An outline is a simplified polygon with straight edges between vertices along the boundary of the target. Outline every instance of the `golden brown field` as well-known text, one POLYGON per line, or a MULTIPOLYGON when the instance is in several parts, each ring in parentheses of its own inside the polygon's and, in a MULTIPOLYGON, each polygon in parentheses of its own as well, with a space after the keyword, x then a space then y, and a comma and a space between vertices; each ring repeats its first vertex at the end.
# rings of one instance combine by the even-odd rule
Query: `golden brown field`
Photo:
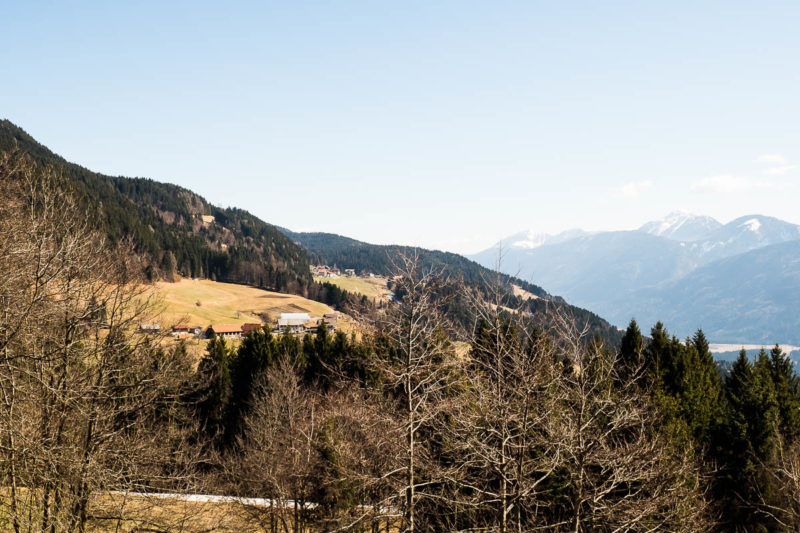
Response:
POLYGON ((355 277, 343 277, 335 278, 315 277, 314 280, 318 282, 327 282, 337 286, 342 289, 355 294, 364 295, 371 300, 388 300, 387 296, 390 292, 387 288, 387 279, 382 277, 367 278, 355 277))
POLYGON ((155 295, 159 299, 160 321, 165 324, 195 324, 205 326, 212 324, 242 324, 248 322, 262 322, 265 315, 272 322, 282 313, 300 313, 305 312, 312 316, 319 316, 333 311, 330 306, 295 295, 278 293, 241 285, 203 280, 185 279, 175 283, 160 282, 155 285, 155 295))
MULTIPOLYGON (((295 295, 279 293, 242 285, 204 280, 184 279, 175 283, 157 282, 149 293, 155 303, 153 314, 148 320, 160 324, 163 332, 168 332, 173 325, 180 324, 205 327, 214 324, 230 324, 259 323, 273 325, 281 313, 307 313, 313 318, 335 311, 328 305, 295 295)), ((187 350, 197 362, 205 352, 208 340, 191 336, 185 340, 187 350)), ((347 333, 357 333, 360 328, 352 318, 340 313, 341 318, 338 323, 338 329, 347 333)), ((178 340, 168 335, 163 340, 168 347, 178 340)), ((240 341, 233 339, 229 343, 235 345, 240 341)))

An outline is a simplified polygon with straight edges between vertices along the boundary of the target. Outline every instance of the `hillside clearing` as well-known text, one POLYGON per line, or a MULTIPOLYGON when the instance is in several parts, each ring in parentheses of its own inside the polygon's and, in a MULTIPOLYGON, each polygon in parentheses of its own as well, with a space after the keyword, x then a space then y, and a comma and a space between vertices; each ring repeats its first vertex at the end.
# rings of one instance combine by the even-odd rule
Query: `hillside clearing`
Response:
POLYGON ((307 313, 312 316, 320 316, 333 311, 332 307, 299 296, 274 292, 236 284, 215 282, 208 280, 197 280, 185 279, 175 283, 160 282, 155 285, 161 319, 165 324, 190 323, 204 326, 223 323, 238 324, 276 320, 281 313, 307 313))
POLYGON ((520 297, 524 300, 534 299, 538 299, 539 297, 515 284, 511 284, 514 296, 520 297))
POLYGON ((364 278, 362 277, 341 277, 337 278, 315 277, 314 280, 320 283, 326 282, 335 285, 345 291, 365 296, 371 300, 388 301, 388 296, 391 292, 387 289, 387 279, 383 277, 364 278))

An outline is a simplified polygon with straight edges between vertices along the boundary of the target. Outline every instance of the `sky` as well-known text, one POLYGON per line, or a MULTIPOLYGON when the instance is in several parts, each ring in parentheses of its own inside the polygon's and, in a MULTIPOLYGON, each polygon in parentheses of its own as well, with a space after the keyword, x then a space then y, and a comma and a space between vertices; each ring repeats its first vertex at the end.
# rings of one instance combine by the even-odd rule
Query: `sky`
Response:
POLYGON ((521 230, 554 233, 574 227, 592 231, 633 228, 677 209, 712 216, 723 222, 755 212, 800 224, 800 2, 687 2, 505 1, 303 2, 13 2, 2 0, 0 113, 64 158, 105 174, 147 177, 188 187, 216 205, 245 208, 266 221, 295 230, 333 232, 375 243, 401 243, 471 254, 521 230))

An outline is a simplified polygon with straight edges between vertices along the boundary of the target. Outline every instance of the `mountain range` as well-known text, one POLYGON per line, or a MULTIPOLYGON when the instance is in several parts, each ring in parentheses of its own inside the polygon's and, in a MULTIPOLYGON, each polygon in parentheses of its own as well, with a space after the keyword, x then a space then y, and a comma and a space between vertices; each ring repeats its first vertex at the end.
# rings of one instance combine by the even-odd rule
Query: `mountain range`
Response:
POLYGON ((764 215, 746 215, 723 225, 711 217, 675 212, 661 220, 651 221, 632 231, 589 232, 574 230, 555 235, 521 232, 502 240, 499 244, 470 257, 487 267, 499 264, 501 270, 528 279, 534 278, 547 290, 562 295, 572 303, 591 309, 622 328, 631 318, 648 327, 661 319, 677 336, 684 337, 701 327, 714 342, 745 343, 799 343, 800 332, 800 226, 764 215))

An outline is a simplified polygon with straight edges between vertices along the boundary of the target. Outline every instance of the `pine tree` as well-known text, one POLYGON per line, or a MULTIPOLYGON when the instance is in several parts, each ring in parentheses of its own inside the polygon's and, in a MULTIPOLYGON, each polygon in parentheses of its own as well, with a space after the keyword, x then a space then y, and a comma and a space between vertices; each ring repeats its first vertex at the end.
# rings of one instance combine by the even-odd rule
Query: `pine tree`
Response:
POLYGON ((708 343, 702 330, 698 330, 692 338, 682 347, 685 356, 682 360, 686 366, 683 373, 683 388, 681 392, 681 409, 683 417, 696 444, 700 446, 706 446, 710 443, 712 435, 721 419, 723 406, 723 385, 716 364, 710 351, 708 343))
POLYGON ((272 366, 278 357, 278 344, 269 330, 262 329, 253 332, 244 338, 230 364, 231 384, 231 398, 227 414, 228 442, 237 435, 241 427, 242 418, 246 415, 250 408, 252 402, 254 389, 268 368, 272 366))
POLYGON ((670 338, 668 332, 660 322, 651 331, 652 339, 644 352, 656 400, 664 413, 665 429, 673 434, 677 444, 693 446, 700 453, 708 449, 722 414, 722 383, 714 360, 709 350, 708 343, 702 331, 698 330, 692 338, 682 342, 674 337, 670 338))
POLYGON ((794 442, 800 434, 800 380, 794 370, 792 362, 783 352, 777 343, 769 353, 769 367, 779 411, 781 434, 788 444, 794 442))
POLYGON ((329 385, 334 370, 339 362, 334 355, 333 346, 333 341, 325 324, 320 324, 317 329, 314 335, 306 335, 303 342, 303 352, 305 356, 307 364, 305 371, 305 380, 309 383, 315 382, 320 386, 325 388, 329 385))
POLYGON ((644 352, 645 363, 648 376, 650 382, 656 384, 663 383, 663 379, 664 369, 670 346, 670 342, 669 335, 663 324, 659 320, 651 330, 651 339, 644 352))
POLYGON ((726 514, 733 522, 752 529, 767 520, 752 513, 752 508, 775 503, 778 496, 777 489, 766 476, 765 469, 770 468, 776 461, 779 414, 770 372, 768 355, 762 350, 754 364, 750 363, 746 352, 743 348, 733 366, 725 387, 730 407, 726 435, 728 444, 724 478, 722 482, 722 493, 726 498, 727 510, 726 514))
POLYGON ((223 337, 214 336, 209 342, 207 348, 207 353, 201 361, 198 367, 198 378, 199 384, 197 408, 201 424, 207 434, 213 437, 223 435, 225 431, 225 416, 227 412, 231 396, 230 356, 228 348, 223 337))
POLYGON ((645 343, 643 337, 636 321, 632 319, 621 340, 620 347, 620 361, 623 366, 624 373, 627 377, 639 371, 642 363, 642 359, 645 348, 645 343))

